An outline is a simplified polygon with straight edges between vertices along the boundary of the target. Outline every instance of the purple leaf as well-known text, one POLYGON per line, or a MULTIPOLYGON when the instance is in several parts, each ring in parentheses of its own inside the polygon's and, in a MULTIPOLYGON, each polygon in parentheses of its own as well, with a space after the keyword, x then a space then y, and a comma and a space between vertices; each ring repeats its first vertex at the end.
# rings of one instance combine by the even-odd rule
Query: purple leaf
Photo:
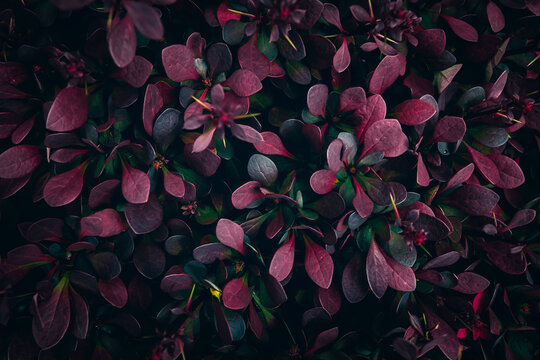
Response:
POLYGON ((522 185, 525 181, 525 177, 519 165, 512 159, 506 156, 498 154, 492 154, 488 157, 493 161, 498 171, 499 177, 499 181, 495 181, 495 186, 504 189, 511 189, 516 188, 522 185))
POLYGON ((129 16, 124 16, 123 20, 118 13, 114 18, 107 34, 107 38, 109 51, 116 65, 120 68, 125 67, 131 63, 135 56, 137 44, 136 34, 131 20, 129 16))
POLYGON ((510 230, 517 227, 524 226, 530 223, 535 219, 536 215, 536 211, 532 209, 524 209, 517 211, 510 221, 507 226, 510 230))
POLYGON ((310 183, 311 187, 315 193, 322 195, 326 194, 333 190, 338 181, 332 171, 322 169, 324 170, 319 170, 312 175, 310 179, 310 183))
POLYGON ((232 221, 228 219, 223 218, 218 221, 216 229, 216 235, 218 239, 221 243, 234 249, 241 253, 243 255, 245 255, 244 242, 244 232, 241 226, 232 221))
POLYGON ((355 210, 361 217, 368 217, 372 213, 374 205, 372 200, 367 195, 362 188, 356 179, 353 177, 355 188, 355 195, 353 198, 352 203, 355 210))
POLYGON ((516 253, 512 253, 512 249, 517 245, 500 241, 492 241, 485 243, 478 243, 486 252, 488 259, 503 272, 514 275, 517 275, 525 273, 527 266, 527 259, 522 251, 516 253))
POLYGON ((193 250, 193 256, 195 260, 203 264, 209 264, 213 263, 217 259, 223 260, 226 256, 226 254, 231 251, 227 247, 220 243, 211 243, 207 244, 199 246, 193 250))
POLYGON ((341 159, 341 155, 342 149, 344 145, 342 140, 338 138, 334 140, 328 145, 327 152, 327 161, 330 172, 331 170, 335 174, 342 168, 344 168, 344 165, 341 159))
POLYGON ((262 89, 262 85, 259 79, 252 71, 248 70, 236 70, 222 85, 230 87, 235 94, 239 96, 250 96, 256 93, 262 89))
POLYGON ((487 98, 490 99, 495 99, 499 98, 505 87, 507 82, 509 71, 505 70, 497 79, 493 85, 489 90, 487 98))
POLYGON ((163 168, 164 184, 164 188, 169 194, 178 198, 182 198, 185 194, 185 186, 182 178, 179 176, 171 172, 164 167, 163 168))
POLYGON ((157 229, 161 225, 163 218, 163 209, 157 198, 154 194, 151 194, 147 202, 139 204, 126 203, 125 208, 125 213, 126 219, 130 227, 134 232, 136 234, 144 234, 149 233, 157 229))
POLYGON ((356 253, 354 257, 348 262, 343 271, 342 278, 342 290, 345 297, 350 303, 357 303, 364 299, 367 295, 369 290, 366 280, 366 270, 364 257, 360 253, 356 253))
POLYGON ((330 344, 335 341, 338 338, 339 334, 339 329, 337 326, 330 329, 323 331, 317 335, 316 339, 315 337, 314 343, 312 347, 309 351, 307 351, 306 355, 309 355, 313 353, 319 349, 330 344))
POLYGON ((281 281, 285 280, 289 275, 293 267, 294 261, 295 242, 294 233, 293 233, 289 241, 282 245, 275 253, 272 258, 269 268, 269 272, 276 280, 281 281))
POLYGON ((262 140, 258 142, 253 144, 257 151, 263 154, 268 155, 279 155, 291 158, 295 157, 286 149, 281 140, 277 134, 272 132, 261 132, 262 140))
POLYGON ((482 174, 490 183, 495 185, 501 181, 499 171, 497 166, 491 158, 477 151, 470 146, 466 145, 468 151, 476 167, 482 174))
POLYGON ((244 45, 239 48, 238 53, 238 62, 241 68, 245 70, 249 70, 253 72, 261 80, 265 79, 268 75, 270 70, 270 62, 266 56, 259 50, 257 46, 256 37, 254 36, 244 45))
POLYGON ((305 268, 308 275, 318 286, 326 289, 330 287, 332 280, 334 268, 334 263, 329 253, 322 247, 306 237, 305 244, 306 248, 305 261, 305 268))
POLYGON ((50 207, 55 207, 63 206, 70 203, 76 199, 82 191, 84 174, 89 163, 85 162, 75 168, 59 175, 52 177, 46 184, 43 190, 44 199, 50 207))
POLYGON ((505 25, 505 19, 503 13, 499 7, 491 0, 486 7, 486 11, 489 23, 491 28, 495 33, 499 32, 504 29, 505 25))
POLYGON ((231 125, 231 131, 234 136, 239 139, 246 142, 250 143, 255 144, 263 140, 263 139, 260 133, 252 127, 247 125, 238 124, 234 123, 236 124, 231 125))
POLYGON ((417 164, 417 169, 416 180, 418 185, 424 187, 429 185, 430 179, 428 171, 420 153, 418 153, 417 164))
POLYGON ((152 40, 161 40, 164 35, 164 29, 160 17, 160 12, 155 8, 143 2, 137 1, 124 0, 122 3, 133 23, 140 32, 143 35, 152 40))
POLYGON ((446 35, 443 29, 427 29, 422 31, 415 35, 418 39, 417 51, 428 56, 438 56, 445 50, 446 40, 446 35))
POLYGON ((241 310, 245 308, 249 305, 251 300, 251 296, 247 284, 243 278, 235 278, 228 282, 223 289, 223 304, 228 308, 234 310, 241 310))
POLYGON ((481 292, 485 290, 490 284, 489 280, 488 280, 482 276, 472 272, 467 271, 457 275, 458 280, 458 284, 451 289, 466 294, 476 294, 481 292))
POLYGON ((422 306, 426 316, 427 323, 427 327, 430 331, 434 339, 444 338, 438 345, 438 346, 445 356, 450 360, 457 360, 461 358, 461 354, 463 347, 460 343, 455 332, 447 323, 426 307, 422 306))
POLYGON ((89 109, 88 101, 88 97, 85 93, 84 89, 76 87, 68 87, 61 90, 57 95, 49 111, 46 122, 46 129, 54 131, 71 131, 80 127, 87 121, 89 109))
POLYGON ((17 179, 31 174, 39 165, 42 159, 42 156, 38 147, 33 145, 18 145, 9 148, 0 155, 0 178, 7 179, 17 179))
POLYGON ((388 266, 385 257, 376 241, 372 238, 366 261, 366 273, 369 286, 375 296, 379 299, 384 295, 388 286, 388 266))
POLYGON ((465 184, 452 193, 452 203, 458 208, 468 214, 480 216, 487 215, 491 217, 490 213, 497 204, 499 200, 499 195, 491 190, 479 185, 469 184, 465 184))
POLYGON ((55 6, 61 10, 66 11, 77 10, 82 8, 88 5, 94 1, 95 0, 51 0, 51 3, 55 6))
POLYGON ((450 251, 450 252, 440 255, 428 261, 423 267, 424 270, 435 268, 445 267, 450 266, 456 263, 461 258, 460 254, 456 251, 450 251))
POLYGON ((120 274, 121 270, 121 265, 117 256, 113 253, 109 251, 102 252, 94 253, 88 255, 88 259, 94 270, 97 276, 101 278, 106 280, 110 280, 116 277, 120 274))
POLYGON ((261 192, 259 182, 255 181, 250 181, 241 186, 232 193, 231 199, 232 203, 235 208, 239 210, 244 209, 252 203, 257 200, 266 196, 261 192))
POLYGON ((89 315, 88 306, 83 298, 78 294, 74 291, 71 291, 71 307, 72 311, 71 332, 76 338, 82 340, 86 339, 87 334, 89 325, 89 315))
POLYGON ((88 200, 89 208, 93 209, 111 204, 113 200, 115 189, 120 185, 120 181, 116 179, 113 179, 104 181, 92 188, 89 195, 88 200))
POLYGON ((322 16, 328 23, 333 25, 338 28, 341 32, 343 32, 343 28, 340 19, 340 15, 339 10, 334 4, 330 3, 324 3, 324 7, 322 12, 322 16))
POLYGON ((150 75, 152 71, 153 67, 152 63, 143 57, 139 56, 135 56, 132 62, 128 65, 120 70, 120 78, 135 88, 139 88, 143 86, 146 82, 150 75))
POLYGON ((462 20, 454 18, 444 14, 441 14, 441 17, 446 20, 448 24, 452 30, 457 36, 466 41, 473 42, 477 42, 479 37, 476 29, 469 24, 462 20))
POLYGON ((202 134, 194 141, 192 150, 194 153, 198 153, 203 151, 207 149, 211 142, 213 138, 213 136, 216 130, 216 126, 212 126, 202 134))
POLYGON ((109 280, 98 279, 98 285, 99 291, 103 298, 108 302, 115 307, 119 308, 123 308, 126 304, 128 299, 128 295, 127 290, 124 284, 120 278, 117 277, 113 279, 109 280))
POLYGON ((433 106, 427 102, 417 99, 410 99, 412 100, 407 100, 398 105, 394 110, 395 115, 399 122, 405 125, 411 125, 409 126, 419 125, 429 120, 432 116, 436 114, 437 110, 433 106))
POLYGON ((374 94, 381 94, 394 83, 397 78, 405 74, 406 64, 406 57, 400 53, 394 56, 387 56, 379 63, 372 76, 369 85, 369 91, 374 94))
MULTIPOLYGON (((383 119, 385 120, 376 121, 366 130, 364 138, 364 146, 360 158, 364 158, 366 156, 375 152, 386 152, 393 149, 400 144, 404 135, 399 122, 394 119, 383 119)), ((406 151, 406 149, 402 151, 402 153, 406 151)))
POLYGON ((342 302, 341 294, 338 288, 334 283, 328 289, 318 288, 318 298, 321 305, 329 314, 333 316, 340 310, 342 302))
POLYGON ((319 84, 312 86, 309 90, 307 94, 307 105, 310 113, 315 116, 319 116, 324 117, 325 115, 326 102, 328 97, 328 87, 323 84, 319 84))
POLYGON ((168 77, 172 80, 178 82, 182 82, 188 80, 196 80, 200 77, 195 68, 193 55, 190 49, 183 45, 171 45, 171 46, 164 48, 162 52, 162 60, 165 71, 168 77))
POLYGON ((193 284, 193 279, 189 275, 181 273, 182 274, 170 274, 163 277, 160 284, 160 289, 167 293, 171 293, 192 288, 193 284))
POLYGON ((457 185, 465 182, 470 178, 474 171, 475 167, 473 163, 469 164, 458 171, 450 178, 441 192, 443 192, 457 185))
POLYGON ((334 68, 338 73, 342 73, 343 72, 349 67, 350 63, 351 60, 350 55, 348 48, 347 38, 345 36, 342 43, 342 44, 336 52, 333 59, 333 64, 334 68))
POLYGON ((434 128, 432 137, 429 143, 442 142, 456 142, 462 139, 465 134, 466 130, 466 125, 463 118, 459 117, 449 116, 445 116, 437 121, 434 128))
POLYGON ((133 263, 140 274, 149 279, 156 279, 163 271, 166 264, 166 258, 164 253, 160 246, 152 242, 147 242, 142 244, 139 244, 133 254, 133 263))
POLYGON ((120 234, 122 232, 126 229, 126 226, 118 212, 113 209, 105 209, 88 216, 81 218, 80 227, 80 237, 91 236, 108 237, 120 234))
POLYGON ((125 199, 129 202, 134 204, 138 204, 147 203, 150 191, 150 180, 145 172, 139 170, 132 167, 128 164, 124 163, 123 167, 122 180, 122 193, 125 199))
POLYGON ((153 84, 149 84, 146 89, 143 107, 143 111, 142 115, 144 128, 148 135, 152 136, 152 130, 155 118, 160 109, 163 107, 163 98, 157 86, 153 84))

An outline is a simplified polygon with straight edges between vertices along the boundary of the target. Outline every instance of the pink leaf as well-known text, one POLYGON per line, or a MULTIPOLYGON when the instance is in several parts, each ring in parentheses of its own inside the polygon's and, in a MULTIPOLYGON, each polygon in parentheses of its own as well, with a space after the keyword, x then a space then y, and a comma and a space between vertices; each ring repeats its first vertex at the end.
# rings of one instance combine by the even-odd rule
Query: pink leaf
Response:
POLYGON ((239 48, 238 53, 238 60, 239 64, 242 69, 249 70, 256 74, 259 79, 262 80, 268 76, 270 69, 270 62, 266 56, 258 49, 256 39, 258 39, 254 36, 245 44, 239 48))
POLYGON ((223 289, 223 304, 228 308, 234 310, 241 310, 245 308, 249 305, 251 300, 251 296, 247 284, 243 278, 235 278, 228 282, 223 289))
POLYGON ((307 94, 307 105, 310 113, 315 116, 319 116, 324 117, 325 115, 326 102, 328 97, 328 87, 323 84, 319 84, 312 86, 309 90, 307 94))
POLYGON ((454 18, 444 14, 441 14, 441 17, 446 20, 448 24, 452 30, 457 36, 466 41, 473 42, 478 42, 478 33, 474 27, 462 20, 454 18))
POLYGON ((310 179, 310 185, 314 192, 318 194, 323 195, 333 190, 338 181, 335 176, 333 172, 329 170, 321 169, 323 170, 319 170, 312 175, 310 179))
POLYGON ((497 168, 499 176, 499 180, 495 182, 494 186, 504 189, 511 189, 516 188, 522 185, 525 181, 525 177, 519 165, 515 161, 508 157, 503 155, 495 154, 491 154, 489 157, 493 162, 497 168))
POLYGON ((374 94, 381 94, 394 83, 397 78, 405 74, 406 64, 406 57, 400 53, 393 56, 387 56, 379 63, 372 76, 369 85, 369 91, 374 94))
POLYGON ((194 60, 190 49, 183 45, 171 45, 171 46, 164 48, 162 52, 162 58, 163 66, 168 77, 172 80, 178 82, 189 80, 195 80, 199 79, 199 75, 195 69, 194 60))
POLYGON ((348 49, 348 45, 346 37, 344 37, 342 44, 334 56, 333 60, 333 64, 334 68, 338 73, 342 73, 343 72, 349 67, 351 59, 350 58, 350 54, 348 49))
POLYGON ((394 119, 383 119, 385 120, 376 121, 366 130, 364 138, 364 145, 362 153, 359 158, 362 158, 374 152, 385 152, 391 150, 401 143, 401 140, 404 134, 403 133, 399 122, 394 119))
POLYGON ((73 169, 59 175, 52 177, 46 184, 43 190, 44 199, 50 207, 55 207, 63 206, 70 203, 76 199, 82 191, 84 174, 88 164, 85 162, 73 169))
POLYGON ((143 35, 152 40, 161 40, 164 35, 164 29, 161 22, 159 10, 143 2, 138 1, 124 0, 122 3, 133 23, 140 32, 143 35))
POLYGON ((81 218, 80 228, 81 226, 80 237, 91 236, 108 237, 120 234, 122 232, 126 229, 126 226, 118 212, 113 209, 105 209, 88 216, 81 218))
POLYGON ((471 176, 473 174, 475 167, 473 163, 471 163, 466 166, 455 173, 448 181, 442 191, 443 192, 450 188, 462 183, 466 182, 471 176))
POLYGON ((182 178, 179 176, 169 171, 163 166, 164 184, 164 188, 169 194, 178 198, 182 198, 185 193, 185 186, 182 178))
POLYGON ((295 239, 293 234, 288 242, 282 245, 274 254, 269 267, 269 272, 276 280, 281 281, 285 280, 289 275, 293 267, 294 261, 295 239))
POLYGON ((143 86, 146 82, 152 71, 153 67, 152 63, 143 57, 141 56, 135 56, 133 60, 130 64, 120 70, 120 78, 135 88, 139 88, 143 86))
POLYGON ((372 238, 366 261, 366 273, 369 286, 375 296, 379 299, 384 295, 388 286, 388 272, 385 257, 375 239, 372 238))
POLYGON ((493 85, 489 90, 487 98, 490 99, 495 99, 499 98, 505 87, 508 77, 509 71, 505 70, 497 79, 493 85))
POLYGON ((163 99, 160 92, 158 87, 153 84, 149 84, 146 89, 144 101, 143 106, 143 111, 142 115, 143 123, 144 128, 148 135, 152 136, 153 125, 156 116, 159 111, 163 106, 163 99))
POLYGON ((7 179, 15 179, 23 177, 30 174, 38 167, 42 160, 42 156, 38 147, 33 145, 19 145, 11 147, 0 155, 0 178, 7 179))
POLYGON ((468 151, 476 167, 482 174, 491 184, 495 185, 500 182, 500 175, 497 166, 491 158, 477 151, 470 146, 466 145, 468 151))
POLYGON ((395 115, 399 122, 405 125, 411 125, 409 126, 419 125, 429 120, 432 116, 436 114, 436 109, 430 104, 422 100, 416 99, 410 99, 412 100, 407 100, 398 105, 394 110, 395 115))
POLYGON ((213 136, 216 130, 216 126, 211 126, 210 128, 197 137, 193 144, 192 152, 197 153, 201 152, 208 148, 213 138, 213 136))
POLYGON ((255 201, 266 196, 260 191, 261 185, 256 181, 251 181, 244 184, 234 191, 231 197, 232 204, 235 208, 240 210, 245 208, 255 201))
POLYGON ((489 23, 491 28, 495 33, 499 32, 504 29, 505 25, 505 19, 502 11, 494 2, 490 1, 486 7, 486 11, 489 23))
POLYGON ((282 142, 280 138, 276 133, 272 132, 261 132, 260 134, 263 140, 253 144, 256 150, 263 154, 268 155, 279 155, 284 156, 290 158, 295 158, 285 147, 282 142))
POLYGON ((422 186, 424 187, 429 185, 430 180, 428 171, 420 153, 418 153, 417 166, 417 177, 416 175, 418 185, 422 186))
POLYGON ((225 86, 229 86, 236 95, 245 97, 250 96, 256 93, 262 89, 262 84, 259 79, 252 71, 248 70, 237 70, 222 84, 225 86))
POLYGON ((46 129, 54 131, 70 131, 79 128, 87 121, 89 109, 88 101, 88 97, 85 93, 84 89, 76 87, 68 87, 61 90, 57 95, 49 111, 46 122, 46 129))
POLYGON ((216 235, 218 239, 221 243, 234 249, 241 253, 243 255, 245 255, 244 242, 244 232, 241 226, 232 221, 228 219, 223 218, 218 221, 216 229, 216 235))
POLYGON ((120 68, 122 68, 130 64, 135 56, 137 43, 135 31, 131 20, 129 16, 124 16, 123 20, 118 13, 113 20, 110 28, 107 34, 108 45, 109 51, 116 65, 120 68))
POLYGON ((263 139, 259 132, 252 127, 247 125, 239 124, 235 124, 231 126, 231 131, 234 136, 239 139, 246 142, 254 144, 259 142, 263 140, 263 139))
POLYGON ((305 261, 305 268, 308 275, 319 287, 327 289, 330 287, 333 278, 334 264, 330 255, 323 247, 308 239, 306 239, 305 244, 306 248, 305 261))
POLYGON ((150 180, 145 172, 139 170, 132 167, 127 163, 123 165, 122 182, 122 193, 125 199, 129 202, 134 204, 147 203, 150 191, 150 180))
POLYGON ((356 192, 354 197, 352 201, 353 206, 356 212, 362 217, 368 217, 372 213, 374 205, 372 200, 367 195, 359 184, 357 180, 353 177, 356 192))

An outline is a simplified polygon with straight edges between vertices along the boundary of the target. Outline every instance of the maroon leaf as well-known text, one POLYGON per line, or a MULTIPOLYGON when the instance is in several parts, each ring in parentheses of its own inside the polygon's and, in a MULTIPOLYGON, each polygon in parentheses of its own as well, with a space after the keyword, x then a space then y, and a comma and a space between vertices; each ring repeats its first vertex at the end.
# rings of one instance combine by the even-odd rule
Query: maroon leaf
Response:
POLYGON ((274 254, 269 267, 269 272, 276 280, 281 281, 285 280, 289 275, 293 267, 294 261, 295 242, 294 233, 293 233, 289 241, 282 245, 274 254))
POLYGON ((144 128, 148 135, 152 136, 152 131, 155 118, 160 109, 163 107, 163 98, 157 86, 152 84, 149 84, 146 89, 143 107, 143 113, 142 115, 144 128))
POLYGON ((116 277, 120 274, 121 270, 121 266, 118 257, 113 253, 109 251, 93 253, 88 256, 88 259, 94 269, 97 276, 106 280, 112 279, 116 277))
POLYGON ((536 211, 532 209, 524 209, 517 211, 510 221, 507 226, 510 230, 517 227, 524 226, 530 223, 535 219, 536 215, 536 211))
POLYGON ((349 67, 351 59, 350 58, 350 54, 348 48, 347 38, 345 36, 342 43, 342 44, 336 52, 336 53, 333 58, 333 64, 334 68, 338 73, 342 73, 343 72, 349 67))
POLYGON ((503 13, 499 7, 491 0, 486 7, 486 11, 487 15, 490 25, 491 29, 496 33, 501 31, 505 26, 505 21, 503 13))
POLYGON ((525 181, 525 177, 519 165, 515 161, 508 157, 503 155, 495 154, 491 154, 489 157, 495 165, 498 171, 499 177, 499 181, 495 182, 495 186, 504 189, 512 189, 521 186, 525 181))
POLYGON ((9 251, 7 255, 7 263, 14 265, 27 267, 30 265, 34 266, 38 266, 45 263, 51 262, 55 260, 55 258, 45 255, 42 251, 37 245, 33 244, 28 244, 20 246, 9 251))
POLYGON ((310 179, 310 185, 314 192, 318 194, 323 195, 333 190, 338 181, 332 171, 322 169, 324 170, 319 170, 312 175, 310 179))
POLYGON ((340 103, 338 113, 342 113, 355 110, 360 109, 366 106, 366 95, 364 89, 361 87, 352 87, 344 90, 340 95, 340 103))
POLYGON ((0 155, 0 178, 9 179, 17 179, 31 174, 39 165, 42 159, 42 156, 38 147, 33 145, 18 145, 9 148, 0 155))
POLYGON ((423 186, 428 186, 430 181, 429 174, 420 153, 418 153, 417 166, 417 175, 416 177, 418 185, 423 186))
POLYGON ((476 294, 485 290, 490 284, 489 280, 488 280, 482 276, 472 272, 467 271, 457 275, 458 280, 458 284, 451 289, 462 293, 469 294, 476 294))
POLYGON ((223 289, 223 292, 222 296, 223 300, 223 304, 228 308, 234 310, 241 310, 247 307, 251 300, 251 296, 247 284, 243 278, 235 278, 228 282, 223 289))
POLYGON ((46 129, 54 131, 71 131, 80 127, 87 121, 89 109, 88 101, 88 97, 85 93, 84 89, 76 87, 68 87, 61 90, 57 95, 49 111, 46 122, 46 129))
POLYGON ((215 302, 211 302, 215 313, 216 325, 217 329, 222 341, 225 345, 229 345, 234 341, 232 336, 231 329, 228 322, 222 307, 219 303, 215 302))
POLYGON ((60 9, 60 10, 67 11, 75 10, 80 9, 84 7, 93 2, 93 0, 51 0, 51 3, 60 9))
POLYGON ((338 288, 334 283, 328 289, 318 288, 318 298, 321 305, 330 315, 335 315, 339 311, 341 307, 342 301, 341 295, 338 288))
POLYGON ((88 149, 75 149, 61 148, 63 149, 59 149, 52 154, 50 158, 53 161, 60 163, 67 163, 74 159, 76 156, 88 153, 88 149))
POLYGON ((128 163, 123 163, 122 183, 121 187, 124 198, 129 202, 134 204, 138 204, 147 203, 150 191, 150 180, 145 172, 131 167, 128 163))
POLYGON ((107 34, 107 38, 109 51, 116 65, 120 68, 125 67, 131 63, 135 56, 137 43, 135 31, 131 20, 129 16, 124 16, 123 20, 118 13, 113 20, 110 28, 107 34))
POLYGON ((139 56, 135 56, 131 63, 125 67, 121 69, 120 74, 120 78, 135 88, 139 88, 143 86, 146 82, 152 71, 153 67, 152 63, 143 57, 139 56))
POLYGON ((68 278, 64 276, 54 288, 50 297, 35 307, 36 314, 33 318, 32 325, 32 332, 36 343, 40 348, 45 349, 51 348, 60 342, 68 328, 70 321, 70 304, 68 290, 68 278))
POLYGON ((384 254, 374 239, 372 239, 366 261, 366 273, 369 286, 375 296, 379 299, 384 295, 388 286, 387 265, 384 254))
POLYGON ((46 184, 43 190, 44 199, 50 207, 55 207, 63 206, 70 203, 76 199, 82 191, 84 174, 89 163, 85 162, 71 170, 51 178, 46 184))
POLYGON ((122 4, 127 11, 136 28, 140 31, 141 34, 152 40, 162 40, 164 33, 164 29, 160 17, 160 12, 155 8, 143 2, 137 1, 124 0, 122 4))
POLYGON ((295 158, 284 146, 281 140, 277 134, 273 132, 261 132, 262 140, 258 142, 253 144, 257 151, 263 154, 268 155, 279 155, 291 158, 295 158))
POLYGON ((128 299, 128 295, 127 290, 123 282, 118 276, 110 280, 98 279, 98 285, 99 291, 105 300, 115 307, 119 308, 123 308, 126 304, 128 299))
POLYGON ((250 301, 249 308, 249 325, 251 329, 257 338, 260 339, 262 335, 263 327, 262 323, 258 315, 254 305, 250 301))
POLYGON ((172 293, 174 292, 192 288, 193 284, 193 280, 190 275, 184 274, 170 274, 163 277, 161 281, 160 286, 161 290, 167 293, 172 293))
POLYGON ((381 250, 383 256, 384 256, 387 266, 387 278, 388 286, 396 290, 401 291, 414 291, 416 288, 416 278, 413 270, 409 267, 403 265, 399 263, 392 258, 388 256, 381 250))
POLYGON ((441 17, 446 20, 448 24, 452 30, 457 36, 466 41, 473 42, 478 42, 478 33, 474 27, 462 20, 454 18, 444 14, 441 14, 441 17))
POLYGON ((406 64, 406 57, 400 53, 399 54, 392 56, 387 55, 379 64, 372 75, 369 85, 369 91, 374 94, 381 94, 394 83, 397 78, 405 74, 406 64))
POLYGON ((323 84, 319 84, 312 86, 309 90, 307 94, 307 105, 310 113, 315 116, 319 116, 324 117, 325 115, 326 103, 328 96, 328 87, 323 84))
POLYGON ((185 193, 185 186, 183 180, 180 176, 174 174, 169 171, 163 166, 164 184, 164 188, 169 194, 178 198, 182 198, 185 193))
POLYGON ((422 31, 415 35, 418 39, 417 51, 429 56, 438 56, 445 50, 446 40, 446 35, 443 29, 427 29, 422 31))
POLYGON ((486 243, 480 243, 480 245, 486 252, 488 258, 502 271, 509 274, 517 275, 525 273, 527 266, 527 260, 523 252, 512 253, 512 249, 517 245, 499 241, 493 241, 486 243))
POLYGON ((428 261, 423 267, 424 270, 435 268, 445 267, 450 266, 456 263, 461 258, 460 254, 456 251, 450 251, 450 252, 440 255, 428 261))
POLYGON ((368 217, 372 213, 374 205, 372 200, 369 197, 364 191, 356 179, 353 177, 355 188, 355 195, 352 201, 353 206, 357 213, 362 217, 368 217))
POLYGON ((437 344, 440 349, 449 360, 457 360, 461 358, 462 346, 459 341, 455 332, 447 323, 426 307, 422 306, 426 315, 427 327, 430 331, 434 339, 444 338, 437 344))
POLYGON ((475 167, 473 163, 471 163, 466 166, 455 173, 448 181, 442 191, 443 192, 457 185, 465 182, 470 178, 474 171, 475 167))
POLYGON ((81 218, 80 229, 80 237, 91 236, 108 237, 117 235, 124 231, 126 227, 121 217, 117 211, 113 209, 105 209, 89 216, 81 218))
POLYGON ((140 204, 126 203, 125 208, 125 214, 127 222, 135 234, 144 234, 149 233, 157 229, 161 225, 163 218, 163 209, 156 196, 153 194, 149 196, 148 202, 140 204))
POLYGON ((258 49, 256 39, 258 39, 254 36, 245 44, 239 48, 238 53, 238 62, 241 68, 245 70, 249 70, 256 74, 259 79, 262 80, 268 76, 270 69, 270 62, 266 56, 258 49))
POLYGON ((252 71, 248 70, 236 70, 222 85, 230 87, 235 94, 239 96, 250 96, 256 93, 262 89, 262 85, 258 77, 252 71))
POLYGON ((465 184, 452 193, 452 201, 454 205, 466 213, 471 215, 475 215, 479 216, 484 215, 490 215, 490 213, 497 204, 499 200, 499 195, 491 190, 479 185, 469 184, 465 184))
POLYGON ((376 121, 366 130, 364 140, 364 147, 360 159, 374 152, 386 152, 391 150, 400 144, 401 140, 404 135, 399 122, 394 119, 383 119, 385 120, 376 121))
POLYGON ((166 264, 166 258, 164 253, 160 246, 152 242, 147 242, 142 244, 138 245, 133 255, 133 263, 140 274, 149 279, 156 279, 163 271, 166 264))
POLYGON ((334 263, 329 253, 324 248, 312 241, 306 238, 305 243, 306 248, 305 261, 305 268, 308 275, 319 287, 326 289, 330 287, 332 280, 334 268, 334 263))
POLYGON ((434 128, 432 137, 430 141, 431 143, 440 142, 456 142, 462 139, 466 131, 466 125, 463 118, 459 117, 449 116, 445 116, 437 121, 434 128))
POLYGON ((364 257, 360 253, 356 253, 354 257, 348 262, 343 271, 342 278, 342 290, 345 297, 350 303, 357 303, 364 299, 367 295, 369 290, 366 281, 366 269, 364 257))
POLYGON ((241 226, 232 221, 228 219, 223 218, 218 221, 216 229, 216 235, 218 239, 221 243, 234 249, 241 253, 243 255, 245 255, 244 242, 244 232, 241 226))
POLYGON ((313 353, 319 349, 330 344, 336 340, 338 338, 339 334, 339 329, 337 326, 330 329, 323 331, 317 335, 317 336, 314 341, 314 343, 312 347, 305 355, 309 355, 313 353))
POLYGON ((86 339, 89 323, 89 317, 88 306, 85 301, 80 295, 73 291, 71 291, 71 307, 72 311, 71 332, 76 338, 82 340, 86 339))
POLYGON ((189 80, 195 80, 199 78, 199 75, 195 69, 194 60, 190 49, 183 45, 171 45, 171 46, 164 48, 162 52, 162 60, 165 71, 168 77, 172 80, 178 82, 189 80))
POLYGON ((412 126, 421 124, 429 120, 432 116, 436 114, 437 110, 430 104, 422 100, 416 99, 411 99, 405 101, 397 106, 394 110, 395 115, 399 122, 405 125, 410 125, 412 126))
POLYGON ((468 151, 476 167, 489 182, 495 185, 501 181, 499 171, 497 166, 491 158, 477 151, 470 146, 466 145, 468 151))
POLYGON ((120 181, 116 179, 112 179, 110 180, 106 180, 92 188, 89 195, 88 199, 88 203, 90 208, 94 209, 101 206, 107 205, 112 203, 114 192, 120 183, 120 181))
POLYGON ((261 198, 263 198, 266 196, 260 191, 261 185, 256 181, 250 181, 241 186, 232 193, 231 199, 232 203, 235 208, 240 210, 245 208, 255 201, 261 198))

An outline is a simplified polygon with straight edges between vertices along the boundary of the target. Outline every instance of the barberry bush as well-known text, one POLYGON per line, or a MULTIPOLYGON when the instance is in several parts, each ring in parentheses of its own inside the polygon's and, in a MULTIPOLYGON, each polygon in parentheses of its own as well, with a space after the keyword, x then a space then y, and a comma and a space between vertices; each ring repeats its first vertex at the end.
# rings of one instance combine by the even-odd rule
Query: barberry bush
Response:
POLYGON ((3 0, 0 5, 0 341, 1 359, 451 359, 533 359, 539 357, 540 267, 540 117, 540 3, 536 0, 199 0, 3 0))

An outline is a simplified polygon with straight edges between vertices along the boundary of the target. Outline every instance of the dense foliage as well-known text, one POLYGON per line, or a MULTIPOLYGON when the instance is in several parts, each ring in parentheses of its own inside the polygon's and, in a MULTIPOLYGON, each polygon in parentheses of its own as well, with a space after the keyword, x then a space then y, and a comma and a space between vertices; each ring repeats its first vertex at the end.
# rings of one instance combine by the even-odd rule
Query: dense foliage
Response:
POLYGON ((540 102, 540 2, 536 0, 226 0, 3 0, 0 5, 0 346, 3 359, 178 359, 531 359, 539 357, 540 274, 540 102))

